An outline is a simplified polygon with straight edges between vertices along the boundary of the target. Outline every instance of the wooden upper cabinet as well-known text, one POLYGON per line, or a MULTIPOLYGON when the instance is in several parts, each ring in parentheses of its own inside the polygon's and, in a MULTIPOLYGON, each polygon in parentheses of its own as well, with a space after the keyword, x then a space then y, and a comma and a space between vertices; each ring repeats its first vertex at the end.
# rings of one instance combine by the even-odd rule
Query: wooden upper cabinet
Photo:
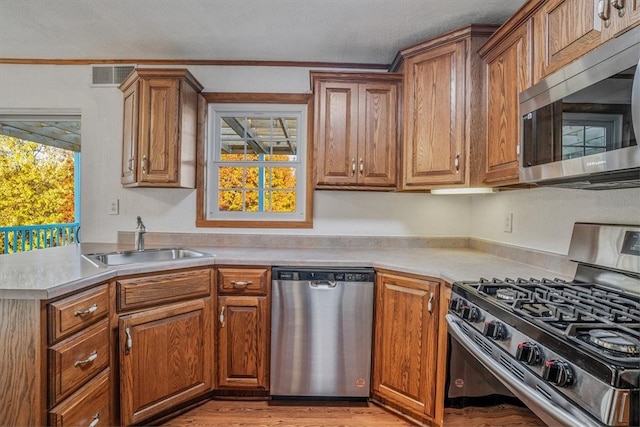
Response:
POLYGON ((482 104, 482 63, 476 52, 496 27, 472 25, 408 48, 399 52, 392 69, 402 68, 404 75, 404 86, 402 165, 401 189, 410 190, 443 187, 462 187, 476 184, 478 164, 472 163, 473 151, 482 141, 484 127, 480 116, 482 104))
POLYGON ((198 94, 203 88, 186 69, 135 69, 120 86, 124 96, 123 119, 123 145, 121 183, 125 186, 174 187, 195 188, 195 162, 197 127, 197 114, 198 94))
POLYGON ((316 155, 316 188, 367 189, 395 189, 397 181, 397 152, 399 141, 399 100, 402 76, 395 74, 310 72, 315 100, 315 120, 314 131, 316 155))
POLYGON ((622 0, 617 3, 625 6, 620 12, 607 0, 549 0, 542 5, 534 17, 535 66, 534 73, 534 83, 554 72, 610 39, 635 26, 640 23, 639 0, 622 0), (600 5, 602 5, 607 19, 603 20, 598 15, 600 5))
POLYGON ((514 29, 506 34, 496 33, 496 39, 492 38, 479 50, 484 62, 485 70, 484 74, 486 95, 486 102, 484 110, 487 130, 485 143, 481 154, 484 159, 482 181, 489 185, 504 185, 517 183, 519 172, 519 155, 518 151, 520 135, 519 93, 531 86, 532 19, 527 19, 514 29))

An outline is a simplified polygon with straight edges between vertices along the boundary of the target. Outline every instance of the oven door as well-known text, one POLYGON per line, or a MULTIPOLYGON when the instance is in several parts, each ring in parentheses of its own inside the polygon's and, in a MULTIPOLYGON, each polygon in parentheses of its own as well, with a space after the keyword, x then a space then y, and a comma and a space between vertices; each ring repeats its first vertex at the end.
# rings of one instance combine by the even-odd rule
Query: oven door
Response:
POLYGON ((470 406, 489 406, 507 403, 522 406, 521 402, 490 372, 461 344, 449 334, 448 341, 448 362, 445 406, 459 408, 470 406))
POLYGON ((577 426, 594 427, 602 427, 603 424, 599 423, 563 397, 529 371, 515 368, 515 360, 509 355, 473 328, 466 326, 464 321, 451 314, 446 314, 449 335, 478 360, 480 364, 490 372, 508 389, 545 423, 549 425, 573 427, 577 426))

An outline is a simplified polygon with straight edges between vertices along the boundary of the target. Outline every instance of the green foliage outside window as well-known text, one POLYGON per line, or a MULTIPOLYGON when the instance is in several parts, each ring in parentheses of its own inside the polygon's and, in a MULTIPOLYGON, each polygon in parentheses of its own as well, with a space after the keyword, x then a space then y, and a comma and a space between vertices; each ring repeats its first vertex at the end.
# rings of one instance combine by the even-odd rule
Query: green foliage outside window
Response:
POLYGON ((73 152, 7 136, 0 134, 0 227, 49 224, 74 222, 74 156, 73 152))

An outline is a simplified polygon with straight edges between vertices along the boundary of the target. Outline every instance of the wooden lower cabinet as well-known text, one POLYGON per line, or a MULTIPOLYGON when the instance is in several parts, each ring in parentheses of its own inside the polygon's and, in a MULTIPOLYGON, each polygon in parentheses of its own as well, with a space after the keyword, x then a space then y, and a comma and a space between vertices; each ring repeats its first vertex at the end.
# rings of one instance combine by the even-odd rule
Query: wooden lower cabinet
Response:
POLYGON ((59 405, 49 411, 49 425, 57 427, 68 426, 89 426, 94 427, 115 425, 111 420, 111 410, 110 373, 108 368, 69 398, 59 405))
POLYGON ((270 336, 270 307, 271 269, 265 266, 218 266, 217 271, 217 286, 218 294, 216 326, 217 348, 217 389, 224 393, 243 395, 245 392, 265 395, 269 388, 270 336))
POLYGON ((134 424, 205 393, 212 388, 212 342, 210 297, 173 304, 126 315, 120 315, 118 329, 119 341, 121 421, 123 425, 134 424))
POLYGON ((266 296, 221 296, 218 300, 218 388, 245 388, 259 390, 268 390, 269 340, 268 302, 266 296))
POLYGON ((446 355, 446 328, 439 323, 444 321, 441 299, 443 290, 441 283, 435 279, 426 278, 383 271, 378 271, 376 281, 375 317, 374 324, 373 387, 372 398, 424 423, 432 425, 442 425, 446 355))

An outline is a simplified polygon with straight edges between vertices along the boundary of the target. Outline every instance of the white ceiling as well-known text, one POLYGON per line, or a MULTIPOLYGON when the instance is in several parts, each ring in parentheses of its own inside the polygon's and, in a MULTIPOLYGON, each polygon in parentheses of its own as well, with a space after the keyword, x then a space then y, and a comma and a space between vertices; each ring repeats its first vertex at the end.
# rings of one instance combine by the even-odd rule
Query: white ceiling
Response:
POLYGON ((37 59, 112 60, 140 59, 153 60, 239 60, 302 61, 373 64, 389 64, 400 49, 437 35, 472 23, 485 24, 500 24, 520 8, 525 0, 209 0, 0 0, 0 58, 37 59))

